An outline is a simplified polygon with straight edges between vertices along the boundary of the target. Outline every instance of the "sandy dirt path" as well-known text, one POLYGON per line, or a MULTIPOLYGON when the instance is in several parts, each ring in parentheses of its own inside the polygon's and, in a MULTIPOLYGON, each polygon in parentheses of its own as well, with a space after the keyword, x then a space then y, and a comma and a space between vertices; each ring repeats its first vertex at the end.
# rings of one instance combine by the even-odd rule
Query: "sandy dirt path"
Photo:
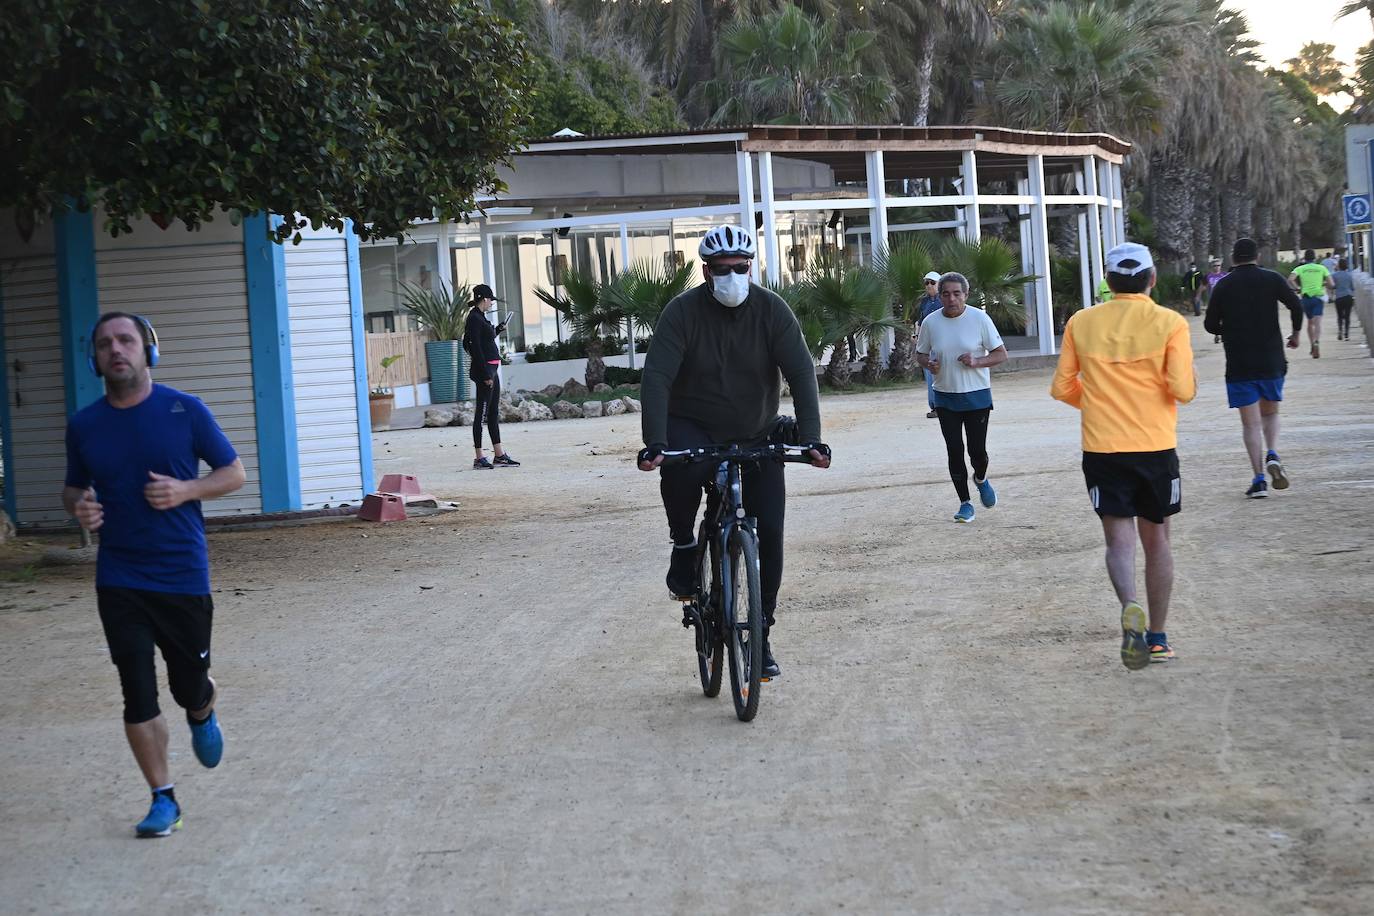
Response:
POLYGON ((507 425, 507 443, 524 468, 471 473, 467 429, 417 430, 377 435, 378 471, 416 472, 431 492, 461 501, 463 511, 381 527, 349 522, 212 535, 217 611, 214 651, 228 751, 216 772, 196 766, 182 720, 164 691, 185 829, 156 843, 131 838, 147 797, 122 736, 118 687, 94 610, 89 568, 9 575, 0 597, 0 912, 769 913, 1374 913, 1374 655, 1366 644, 1374 610, 1374 369, 1365 348, 1329 340, 1323 360, 1293 359, 1282 446, 1294 487, 1263 502, 1241 498, 1249 479, 1236 416, 1225 408, 1220 347, 1196 333, 1201 392, 1180 423, 1185 507, 1174 528, 1178 577, 1170 632, 1179 661, 1133 674, 1119 665, 1115 611, 1079 469, 1076 412, 1047 398, 1048 370, 996 376, 990 448, 1001 504, 959 527, 937 428, 917 390, 823 399, 833 469, 789 468, 788 564, 774 644, 785 675, 765 688, 757 721, 737 723, 728 700, 701 697, 689 638, 662 586, 667 544, 655 478, 632 468, 638 417, 507 425))

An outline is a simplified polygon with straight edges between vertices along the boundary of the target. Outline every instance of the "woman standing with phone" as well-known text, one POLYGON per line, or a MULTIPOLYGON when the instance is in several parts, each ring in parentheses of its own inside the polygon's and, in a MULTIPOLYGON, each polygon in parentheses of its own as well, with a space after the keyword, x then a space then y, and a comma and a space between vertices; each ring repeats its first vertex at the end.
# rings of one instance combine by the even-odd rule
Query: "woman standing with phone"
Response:
POLYGON ((501 359, 496 337, 504 328, 505 322, 494 328, 486 316, 497 300, 491 287, 485 284, 478 284, 473 288, 471 308, 466 320, 463 344, 469 356, 469 376, 475 387, 475 411, 472 424, 475 453, 473 469, 492 469, 496 467, 519 467, 520 463, 512 458, 502 447, 499 425, 500 376, 501 359), (490 436, 495 458, 491 461, 485 456, 482 444, 482 432, 484 420, 490 436))

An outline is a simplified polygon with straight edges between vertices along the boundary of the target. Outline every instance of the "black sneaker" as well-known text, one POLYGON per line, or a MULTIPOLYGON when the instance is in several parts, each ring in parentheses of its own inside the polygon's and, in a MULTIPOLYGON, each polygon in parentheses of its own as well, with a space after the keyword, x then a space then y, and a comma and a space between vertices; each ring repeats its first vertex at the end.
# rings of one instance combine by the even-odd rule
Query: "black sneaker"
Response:
POLYGON ((1257 499, 1260 498, 1267 498, 1268 494, 1268 486, 1266 481, 1262 479, 1258 479, 1253 482, 1247 490, 1245 494, 1247 498, 1257 499))
POLYGON ((696 580, 696 545, 688 547, 674 547, 671 552, 670 565, 666 578, 666 583, 671 596, 679 600, 689 600, 695 597, 697 585, 696 580))
POLYGON ((519 467, 520 463, 507 454, 503 454, 495 458, 493 464, 498 467, 519 467))
POLYGON ((494 467, 490 460, 484 457, 478 459, 474 459, 472 468, 475 470, 486 469, 493 469, 494 467))
POLYGON ((766 679, 779 678, 781 673, 780 668, 771 651, 771 646, 769 640, 765 637, 763 648, 763 660, 762 677, 766 679))

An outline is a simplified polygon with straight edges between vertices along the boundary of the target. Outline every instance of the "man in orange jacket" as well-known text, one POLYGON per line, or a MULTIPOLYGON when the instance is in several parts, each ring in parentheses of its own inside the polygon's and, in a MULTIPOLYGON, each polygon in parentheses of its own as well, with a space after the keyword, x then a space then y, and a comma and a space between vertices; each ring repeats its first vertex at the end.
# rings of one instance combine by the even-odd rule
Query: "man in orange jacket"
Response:
POLYGON ((1114 296, 1108 301, 1073 315, 1065 328, 1061 354, 1050 395, 1081 410, 1083 468, 1090 499, 1101 520, 1105 537, 1107 571, 1121 605, 1122 662, 1133 671, 1175 657, 1164 632, 1174 578, 1168 518, 1181 510, 1181 482, 1176 446, 1177 404, 1190 402, 1197 393, 1187 320, 1181 315, 1157 305, 1148 295, 1157 280, 1152 257, 1147 247, 1131 243, 1116 246, 1107 253, 1106 280, 1114 296), (1144 549, 1148 617, 1136 599, 1135 558, 1137 535, 1144 549))

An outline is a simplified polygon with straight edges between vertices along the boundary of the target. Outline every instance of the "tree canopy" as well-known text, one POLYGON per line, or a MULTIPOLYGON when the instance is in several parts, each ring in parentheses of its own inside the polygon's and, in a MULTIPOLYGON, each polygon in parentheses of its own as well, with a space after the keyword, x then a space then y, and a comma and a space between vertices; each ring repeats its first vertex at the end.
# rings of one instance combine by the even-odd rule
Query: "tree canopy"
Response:
MULTIPOLYGON (((148 0, 138 3, 100 3, 93 0, 30 0, 25 16, 0 20, 0 206, 13 207, 21 226, 74 198, 79 208, 101 205, 111 232, 128 231, 130 219, 146 214, 195 226, 221 212, 297 214, 310 223, 338 228, 349 218, 363 237, 400 236, 412 219, 476 210, 476 196, 500 189, 495 165, 518 146, 530 114, 524 87, 528 58, 520 32, 481 4, 451 0, 353 0, 342 4, 305 0, 148 0)), ((276 232, 284 239, 304 225, 289 218, 276 232)))

